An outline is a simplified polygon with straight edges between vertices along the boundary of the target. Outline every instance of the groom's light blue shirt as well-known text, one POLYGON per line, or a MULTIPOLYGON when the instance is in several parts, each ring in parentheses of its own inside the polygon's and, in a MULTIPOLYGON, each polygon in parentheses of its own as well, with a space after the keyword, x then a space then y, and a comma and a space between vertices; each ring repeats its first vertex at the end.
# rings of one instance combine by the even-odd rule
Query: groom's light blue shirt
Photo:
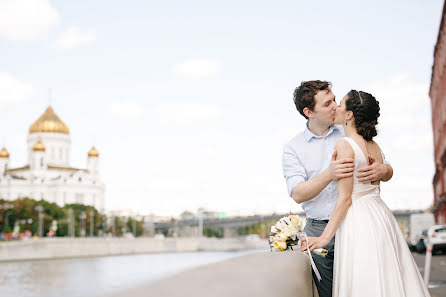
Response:
MULTIPOLYGON (((293 189, 297 184, 311 179, 316 176, 329 167, 330 161, 336 144, 341 138, 346 137, 342 125, 332 125, 325 136, 315 136, 306 126, 305 130, 297 135, 284 146, 282 164, 284 177, 285 177, 288 189, 288 193, 290 197, 293 189)), ((301 203, 301 205, 306 214, 307 218, 322 220, 328 220, 332 214, 337 198, 338 194, 336 185, 331 181, 319 194, 312 199, 301 203)))

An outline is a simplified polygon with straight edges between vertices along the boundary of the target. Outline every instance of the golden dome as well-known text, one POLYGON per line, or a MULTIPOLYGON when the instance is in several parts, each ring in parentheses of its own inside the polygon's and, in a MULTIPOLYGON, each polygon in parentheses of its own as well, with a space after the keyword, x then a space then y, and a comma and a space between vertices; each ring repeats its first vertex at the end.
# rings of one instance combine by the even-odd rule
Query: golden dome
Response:
POLYGON ((29 133, 47 132, 51 132, 69 134, 69 130, 68 126, 64 123, 54 111, 51 106, 48 106, 44 113, 32 124, 29 129, 29 133))
POLYGON ((40 142, 40 138, 34 145, 33 148, 32 146, 33 151, 42 151, 44 152, 46 148, 45 147, 41 141, 40 142))
POLYGON ((0 152, 0 158, 9 158, 9 152, 3 147, 0 152))
POLYGON ((90 157, 99 157, 99 153, 94 146, 89 150, 88 155, 90 157))

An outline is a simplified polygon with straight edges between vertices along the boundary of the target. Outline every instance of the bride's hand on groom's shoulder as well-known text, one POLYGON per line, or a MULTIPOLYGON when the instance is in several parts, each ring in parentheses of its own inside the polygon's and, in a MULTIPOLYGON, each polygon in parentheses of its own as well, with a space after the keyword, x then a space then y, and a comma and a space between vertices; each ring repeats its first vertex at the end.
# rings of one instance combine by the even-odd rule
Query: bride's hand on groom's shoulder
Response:
MULTIPOLYGON (((325 246, 330 242, 325 240, 321 237, 308 237, 308 248, 312 251, 316 249, 325 247, 325 246)), ((301 242, 301 246, 300 251, 305 252, 307 249, 307 242, 305 238, 303 238, 301 242)))
POLYGON ((345 158, 337 160, 336 161, 337 154, 337 150, 335 150, 332 155, 329 168, 330 179, 333 181, 336 181, 343 178, 347 178, 353 176, 354 166, 355 166, 353 158, 345 158))

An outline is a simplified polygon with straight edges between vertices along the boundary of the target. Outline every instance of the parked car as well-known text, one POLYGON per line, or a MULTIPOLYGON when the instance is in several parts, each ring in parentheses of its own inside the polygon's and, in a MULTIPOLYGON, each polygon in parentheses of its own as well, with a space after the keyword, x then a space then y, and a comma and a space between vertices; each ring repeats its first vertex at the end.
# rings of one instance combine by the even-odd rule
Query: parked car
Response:
POLYGON ((407 240, 410 249, 421 253, 424 252, 423 247, 425 245, 424 240, 428 230, 431 226, 435 225, 435 219, 433 213, 421 213, 419 214, 413 214, 410 216, 409 227, 409 232, 407 240), (423 232, 427 232, 424 234, 423 236, 423 232))
POLYGON ((431 228, 430 228, 427 235, 428 235, 426 242, 429 243, 429 239, 432 244, 433 244, 432 253, 435 254, 439 252, 446 253, 446 225, 435 225, 431 228))
POLYGON ((419 253, 425 253, 426 251, 426 247, 425 242, 427 237, 428 229, 424 229, 426 230, 423 230, 419 239, 417 243, 416 242, 415 249, 413 249, 419 253))

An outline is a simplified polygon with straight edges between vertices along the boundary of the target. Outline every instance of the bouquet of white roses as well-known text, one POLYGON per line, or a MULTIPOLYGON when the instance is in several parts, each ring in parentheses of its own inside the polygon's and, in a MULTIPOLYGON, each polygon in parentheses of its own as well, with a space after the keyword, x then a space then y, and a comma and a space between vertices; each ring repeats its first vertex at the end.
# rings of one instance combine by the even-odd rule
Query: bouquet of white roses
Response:
MULTIPOLYGON (((289 249, 293 250, 292 246, 297 246, 297 249, 300 249, 301 243, 301 238, 306 238, 308 243, 308 239, 303 227, 303 221, 296 215, 290 215, 282 218, 273 226, 271 226, 271 232, 269 235, 269 242, 271 250, 280 251, 284 251, 289 249)), ((310 252, 307 247, 307 252, 310 258, 311 265, 319 281, 321 280, 320 274, 314 262, 310 252)), ((327 256, 328 250, 320 248, 313 250, 314 253, 323 257, 327 256)))
MULTIPOLYGON (((290 215, 289 216, 281 218, 275 225, 271 226, 271 232, 269 235, 269 242, 271 250, 280 251, 284 251, 289 249, 293 250, 292 246, 297 246, 298 249, 300 249, 300 239, 305 237, 303 222, 298 215, 290 215)), ((313 251, 316 254, 325 257, 328 251, 325 249, 320 248, 313 251)))

